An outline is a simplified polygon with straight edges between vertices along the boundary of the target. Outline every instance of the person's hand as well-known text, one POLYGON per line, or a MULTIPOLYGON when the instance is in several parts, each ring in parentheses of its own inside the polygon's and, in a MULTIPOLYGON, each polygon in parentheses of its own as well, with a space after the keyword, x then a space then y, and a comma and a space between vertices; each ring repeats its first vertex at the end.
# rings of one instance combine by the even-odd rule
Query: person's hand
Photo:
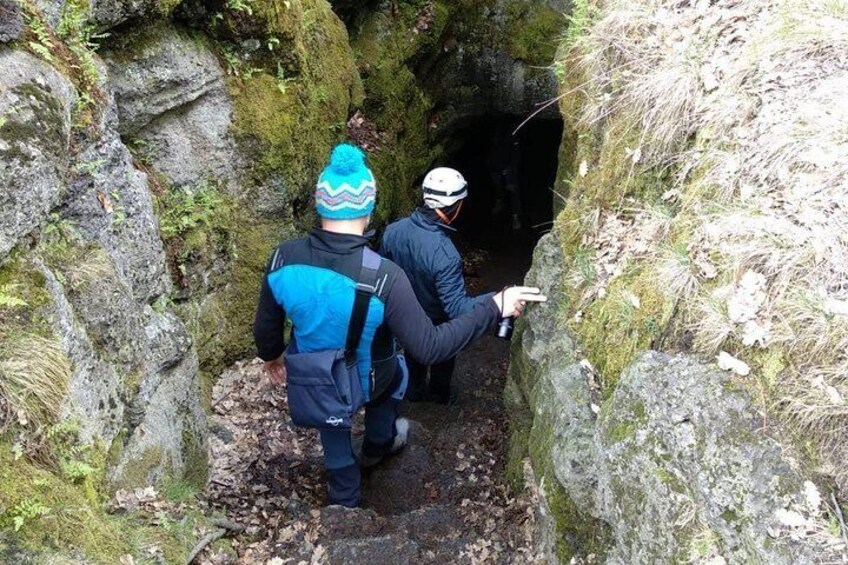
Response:
POLYGON ((527 302, 547 302, 547 297, 541 294, 539 288, 531 287, 516 286, 514 287, 509 287, 497 294, 493 298, 501 313, 501 317, 519 317, 523 312, 527 302))
POLYGON ((286 380, 286 371, 283 358, 282 356, 277 359, 265 363, 264 368, 269 377, 270 380, 273 385, 282 385, 286 380))

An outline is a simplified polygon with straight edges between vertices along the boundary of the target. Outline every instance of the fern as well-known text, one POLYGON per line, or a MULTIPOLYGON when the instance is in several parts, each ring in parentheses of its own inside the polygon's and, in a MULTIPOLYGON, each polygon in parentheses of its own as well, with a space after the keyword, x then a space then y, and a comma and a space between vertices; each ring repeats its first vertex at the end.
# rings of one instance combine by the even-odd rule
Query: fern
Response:
POLYGON ((0 285, 0 308, 13 308, 24 307, 28 305, 26 301, 14 295, 20 285, 12 283, 9 284, 0 285))

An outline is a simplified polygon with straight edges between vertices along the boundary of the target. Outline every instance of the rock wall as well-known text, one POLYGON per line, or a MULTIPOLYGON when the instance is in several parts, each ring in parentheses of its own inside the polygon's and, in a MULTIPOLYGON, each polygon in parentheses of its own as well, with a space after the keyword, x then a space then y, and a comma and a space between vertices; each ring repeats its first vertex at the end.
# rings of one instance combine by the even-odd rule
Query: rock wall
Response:
POLYGON ((532 481, 544 500, 540 508, 541 540, 550 563, 598 562, 619 563, 695 562, 700 563, 816 563, 839 557, 839 545, 824 526, 822 494, 805 476, 804 459, 771 435, 749 394, 731 375, 695 357, 646 351, 627 367, 613 391, 604 394, 600 377, 582 355, 566 326, 567 320, 557 306, 567 290, 563 282, 563 254, 556 237, 546 236, 539 245, 526 283, 539 286, 555 301, 549 306, 533 308, 519 326, 505 399, 512 415, 511 444, 513 478, 532 481), (524 456, 531 462, 529 478, 521 467, 524 456))
POLYGON ((687 562, 826 562, 846 551, 832 536, 837 515, 830 494, 844 499, 843 387, 845 322, 844 307, 845 232, 821 227, 842 225, 846 145, 831 129, 847 122, 831 82, 846 70, 829 55, 844 50, 845 11, 829 12, 820 4, 749 2, 609 2, 576 2, 555 63, 562 78, 560 108, 566 121, 557 187, 561 210, 551 235, 539 246, 530 278, 554 296, 552 303, 530 313, 516 339, 507 400, 513 407, 513 478, 521 480, 523 457, 530 457, 533 483, 544 492, 547 549, 562 562, 594 558, 616 563, 687 562), (818 147, 829 147, 826 157, 814 158, 818 147))
MULTIPOLYGON (((230 362, 253 355, 251 327, 260 277, 271 249, 279 241, 309 228, 314 220, 310 200, 314 181, 334 143, 351 138, 367 147, 381 183, 379 223, 409 211, 418 195, 415 179, 442 154, 439 142, 459 120, 485 112, 524 112, 556 88, 550 72, 529 69, 552 61, 553 44, 537 52, 531 43, 563 22, 560 2, 417 2, 359 4, 342 9, 353 36, 325 0, 176 1, 0 0, 0 243, 0 453, 4 469, 0 476, 0 528, 26 523, 12 547, 34 552, 72 545, 70 516, 85 515, 87 536, 74 546, 91 562, 114 562, 134 537, 121 532, 129 524, 104 515, 101 502, 117 489, 185 482, 202 486, 207 468, 205 405, 212 382, 230 362), (33 508, 50 508, 56 518, 44 519, 33 508)), ((9 549, 0 535, 0 559, 24 559, 9 549)))

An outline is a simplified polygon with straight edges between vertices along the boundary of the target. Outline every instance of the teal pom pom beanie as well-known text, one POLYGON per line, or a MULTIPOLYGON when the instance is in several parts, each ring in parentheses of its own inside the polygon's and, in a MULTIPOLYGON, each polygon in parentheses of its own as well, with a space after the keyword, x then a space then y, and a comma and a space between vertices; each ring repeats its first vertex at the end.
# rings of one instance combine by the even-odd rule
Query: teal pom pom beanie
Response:
POLYGON ((376 194, 376 182, 372 173, 365 164, 365 154, 358 147, 348 144, 339 144, 331 152, 330 162, 319 177, 315 193, 316 209, 321 217, 329 219, 353 219, 370 215, 375 206, 376 194))

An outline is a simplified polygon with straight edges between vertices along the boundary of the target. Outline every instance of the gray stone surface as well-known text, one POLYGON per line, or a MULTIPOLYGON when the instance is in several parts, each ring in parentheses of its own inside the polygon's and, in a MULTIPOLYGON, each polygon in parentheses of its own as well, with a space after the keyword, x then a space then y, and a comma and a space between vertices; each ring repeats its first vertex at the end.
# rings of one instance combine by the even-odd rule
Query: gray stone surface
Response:
POLYGON ((148 20, 167 15, 162 7, 170 2, 159 0, 91 0, 92 20, 100 27, 104 29, 112 28, 133 19, 144 19, 148 20))
POLYGON ((23 31, 24 24, 22 11, 19 4, 14 0, 0 0, 0 43, 6 43, 18 39, 23 31))
POLYGON ((551 235, 540 242, 526 283, 541 286, 555 301, 529 312, 515 340, 508 395, 515 428, 530 427, 527 436, 535 472, 530 474, 543 499, 539 515, 539 538, 551 564, 557 562, 556 547, 566 544, 579 560, 592 553, 606 563, 637 564, 707 561, 720 556, 728 563, 814 563, 826 558, 825 549, 779 520, 781 513, 791 512, 812 524, 822 517, 804 500, 804 479, 792 464, 791 451, 766 433, 749 397, 718 367, 687 356, 646 352, 624 372, 608 400, 602 401, 591 371, 581 364, 555 307, 563 284, 561 250, 551 235))
POLYGON ((119 110, 120 123, 119 128, 123 135, 134 134, 157 117, 169 111, 187 104, 220 87, 222 77, 217 60, 201 41, 196 41, 185 32, 179 30, 166 23, 142 27, 127 34, 122 34, 104 48, 102 55, 108 66, 110 87, 115 91, 119 110))
POLYGON ((815 548, 791 547, 789 536, 775 540, 766 530, 781 530, 776 515, 779 510, 804 507, 800 478, 793 472, 780 445, 762 432, 762 424, 746 396, 731 383, 729 374, 685 356, 670 356, 648 351, 626 371, 604 411, 598 431, 602 471, 600 493, 604 513, 618 541, 609 557, 612 562, 643 563, 678 560, 691 554, 693 537, 705 533, 716 538, 723 557, 730 563, 761 561, 767 563, 795 563, 814 562, 815 548))
POLYGON ((66 0, 33 0, 35 4, 41 11, 49 25, 54 28, 58 27, 66 0))
POLYGON ((193 349, 176 366, 165 370, 148 372, 141 384, 141 388, 134 402, 134 414, 141 417, 132 422, 131 433, 121 452, 121 459, 110 471, 107 479, 114 488, 155 483, 167 477, 188 475, 206 477, 207 433, 206 417, 200 402, 201 392, 199 387, 197 358, 193 349))
POLYGON ((335 565, 373 565, 377 563, 383 563, 397 565, 403 565, 413 563, 418 556, 418 544, 397 536, 386 536, 362 540, 341 540, 329 542, 327 548, 328 562, 335 565))
POLYGON ((136 487, 170 475, 190 474, 195 480, 204 477, 207 428, 200 395, 197 356, 183 323, 169 311, 156 311, 149 305, 169 289, 166 260, 146 175, 134 167, 133 159, 119 135, 117 107, 110 92, 95 113, 95 124, 74 136, 74 149, 69 150, 74 89, 58 72, 27 53, 6 49, 0 51, 0 180, 0 262, 16 243, 40 268, 50 300, 45 319, 69 356, 73 369, 63 410, 64 416, 81 422, 81 440, 115 447, 115 465, 109 471, 110 485, 136 487), (51 229, 37 232, 49 218, 51 229), (21 246, 21 237, 35 233, 21 246))
POLYGON ((123 400, 125 396, 123 377, 107 362, 100 357, 83 324, 77 319, 72 305, 65 294, 65 289, 51 270, 42 267, 53 307, 49 320, 54 332, 58 336, 72 363, 73 371, 68 388, 68 396, 65 402, 64 411, 66 417, 78 419, 81 424, 81 439, 85 442, 102 441, 107 445, 115 438, 123 425, 126 405, 123 400))
POLYGON ((143 303, 152 301, 169 289, 170 280, 166 272, 166 260, 146 174, 134 168, 132 157, 116 131, 117 117, 114 101, 109 100, 99 125, 102 135, 84 142, 76 158, 73 177, 65 202, 64 216, 75 225, 85 239, 96 241, 105 249, 115 263, 118 275, 128 281, 135 300, 143 303))
POLYGON ((231 135, 232 105, 223 80, 223 73, 216 57, 205 43, 170 25, 163 23, 123 36, 103 53, 110 70, 110 84, 117 94, 122 134, 135 140, 157 172, 162 174, 174 185, 193 184, 205 179, 224 183, 235 189, 243 165, 231 135))
POLYGON ((50 210, 58 204, 64 191, 68 168, 68 150, 71 122, 70 112, 75 100, 75 94, 69 82, 55 70, 30 54, 4 48, 0 53, 0 116, 0 261, 13 248, 21 237, 44 223, 50 210))

